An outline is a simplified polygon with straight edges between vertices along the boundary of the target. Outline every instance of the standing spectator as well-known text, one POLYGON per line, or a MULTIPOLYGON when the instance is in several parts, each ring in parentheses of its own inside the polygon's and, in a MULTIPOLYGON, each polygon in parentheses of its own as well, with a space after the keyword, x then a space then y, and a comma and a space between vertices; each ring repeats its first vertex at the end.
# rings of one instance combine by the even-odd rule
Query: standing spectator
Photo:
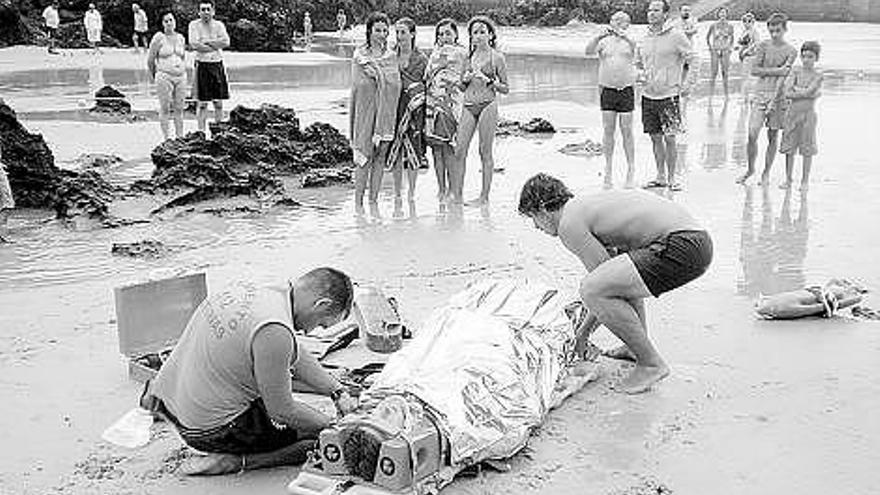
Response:
POLYGON ((132 6, 134 23, 133 43, 136 52, 138 51, 142 45, 145 51, 148 47, 148 18, 146 12, 135 2, 132 6))
POLYGON ((498 94, 507 94, 509 90, 506 61, 503 55, 497 48, 497 30, 490 18, 483 16, 476 16, 469 21, 468 28, 470 47, 468 61, 462 80, 464 86, 463 109, 457 142, 456 157, 458 162, 456 188, 453 192, 453 201, 461 203, 467 155, 475 130, 479 135, 479 152, 482 168, 481 192, 479 198, 469 203, 483 206, 488 203, 495 165, 493 154, 494 139, 498 121, 498 94))
POLYGON ((751 12, 747 12, 741 17, 742 27, 742 32, 737 42, 738 55, 742 65, 743 80, 744 80, 742 92, 744 101, 748 101, 748 96, 751 91, 753 83, 753 78, 751 74, 751 70, 757 45, 760 41, 760 35, 755 25, 755 16, 751 12))
POLYGON ((698 30, 696 21, 693 17, 690 5, 686 4, 682 4, 679 9, 679 18, 677 22, 677 26, 687 37, 693 44, 693 37, 697 34, 698 30))
MULTIPOLYGON (((2 156, 2 143, 0 143, 0 244, 9 242, 4 236, 7 230, 7 224, 10 210, 15 207, 15 203, 9 183, 2 156)), ((0 106, 5 103, 0 98, 0 106)))
POLYGON ((88 42, 95 52, 100 52, 99 45, 101 39, 103 27, 103 23, 101 14, 96 8, 95 3, 90 3, 88 9, 85 14, 83 21, 86 32, 88 42))
POLYGON ((60 25, 60 18, 58 10, 58 5, 57 1, 54 1, 46 7, 42 14, 45 23, 48 42, 48 53, 52 54, 56 54, 58 53, 55 47, 58 29, 60 25))
POLYGON ((622 11, 618 11, 610 18, 610 26, 605 28, 589 42, 586 48, 586 54, 597 53, 599 58, 599 72, 598 77, 604 133, 603 147, 606 162, 605 175, 605 185, 608 189, 613 186, 613 159, 616 128, 619 122, 623 146, 627 161, 626 188, 633 187, 634 175, 634 150, 632 124, 632 113, 634 109, 634 86, 636 74, 633 62, 637 47, 635 42, 625 34, 630 24, 630 16, 622 11))
POLYGON ((339 36, 340 41, 343 38, 344 32, 347 28, 347 17, 343 9, 339 8, 336 18, 339 36))
POLYGON ((649 26, 646 37, 642 40, 636 53, 636 66, 640 72, 638 79, 644 86, 642 96, 642 121, 645 133, 650 135, 657 169, 657 177, 646 184, 645 188, 668 187, 674 191, 680 191, 682 187, 676 178, 676 136, 683 131, 680 97, 689 93, 694 84, 697 71, 687 69, 697 67, 694 51, 685 34, 666 23, 670 7, 667 0, 654 0, 649 3, 647 14, 649 26))
POLYGON ((390 22, 385 13, 377 12, 370 15, 366 22, 366 42, 357 48, 352 58, 352 85, 350 101, 350 138, 355 165, 355 208, 359 213, 363 211, 363 197, 368 184, 371 210, 376 208, 389 146, 394 137, 396 113, 400 94, 400 77, 396 53, 387 46, 390 22))
POLYGON ((727 8, 722 7, 717 10, 717 21, 711 25, 707 33, 706 40, 711 57, 710 62, 710 95, 714 95, 715 82, 720 68, 724 91, 725 98, 728 96, 730 57, 734 43, 734 29, 732 24, 727 20, 728 14, 727 8))
POLYGON ((807 41, 802 46, 800 52, 802 66, 793 69, 784 83, 784 96, 791 101, 785 119, 780 148, 780 152, 786 155, 786 181, 780 186, 784 189, 789 189, 792 184, 795 153, 800 152, 803 162, 803 169, 800 189, 804 191, 808 188, 813 155, 817 153, 816 137, 817 117, 814 103, 819 96, 824 75, 814 67, 820 55, 820 44, 815 41, 807 41))
POLYGON ((448 200, 457 176, 454 147, 462 108, 462 95, 460 83, 467 57, 467 51, 458 41, 458 30, 454 19, 444 18, 435 26, 435 44, 430 56, 426 72, 427 90, 426 139, 432 149, 432 155, 438 186, 438 201, 443 202, 448 200))
POLYGON ((195 59, 195 92, 198 103, 197 112, 198 130, 206 134, 207 108, 209 101, 213 104, 215 122, 221 122, 223 115, 223 100, 229 99, 229 91, 226 73, 223 62, 222 50, 230 46, 230 39, 224 24, 220 21, 214 19, 215 12, 213 0, 201 0, 199 4, 199 18, 190 22, 188 28, 188 38, 190 46, 196 52, 195 59))
POLYGON ((401 91, 397 111, 397 127, 394 140, 390 149, 387 168, 393 167, 394 193, 396 203, 401 201, 403 169, 407 171, 408 199, 411 204, 414 200, 414 195, 418 170, 425 159, 425 75, 428 58, 416 47, 416 24, 411 18, 405 17, 398 20, 395 25, 397 45, 396 49, 401 81, 401 91))
POLYGON ((311 18, 309 12, 305 12, 303 20, 303 27, 305 44, 307 49, 310 49, 312 43, 313 35, 313 27, 311 18))
POLYGON ((757 142, 762 127, 766 127, 768 140, 765 156, 765 165, 761 183, 766 185, 777 152, 778 134, 783 125, 786 103, 783 91, 783 84, 797 58, 797 49, 785 40, 788 17, 781 13, 774 13, 767 19, 767 28, 771 39, 762 41, 756 47, 752 73, 757 79, 750 105, 747 151, 747 172, 736 180, 743 185, 754 173, 758 150, 757 142))
POLYGON ((183 118, 184 102, 186 94, 186 71, 184 63, 186 41, 182 34, 176 32, 176 19, 172 13, 168 12, 162 18, 162 31, 155 34, 150 44, 147 62, 148 69, 155 82, 159 101, 159 121, 165 140, 170 139, 169 118, 173 116, 176 138, 183 137, 183 118))

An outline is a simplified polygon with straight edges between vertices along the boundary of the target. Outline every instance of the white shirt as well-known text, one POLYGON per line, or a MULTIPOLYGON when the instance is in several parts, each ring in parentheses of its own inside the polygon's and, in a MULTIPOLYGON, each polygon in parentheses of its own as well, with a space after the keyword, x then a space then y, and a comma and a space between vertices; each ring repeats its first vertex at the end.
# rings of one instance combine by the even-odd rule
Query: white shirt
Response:
POLYGON ((96 10, 90 10, 85 13, 83 22, 87 30, 95 30, 99 31, 102 30, 102 18, 100 13, 96 10))
POLYGON ((146 13, 143 9, 139 9, 134 15, 134 30, 138 32, 148 32, 148 19, 146 13))
POLYGON ((59 14, 57 9, 56 9, 51 5, 45 8, 42 14, 45 21, 46 26, 48 27, 57 29, 60 25, 60 19, 59 14))

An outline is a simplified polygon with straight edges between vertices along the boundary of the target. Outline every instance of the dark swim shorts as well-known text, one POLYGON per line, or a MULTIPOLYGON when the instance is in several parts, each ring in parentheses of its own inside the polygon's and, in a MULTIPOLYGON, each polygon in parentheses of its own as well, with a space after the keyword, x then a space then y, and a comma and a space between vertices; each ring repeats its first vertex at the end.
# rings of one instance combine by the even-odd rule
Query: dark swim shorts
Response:
POLYGON ((275 451, 294 444, 300 439, 295 429, 282 427, 271 420, 261 399, 257 399, 251 403, 250 407, 226 425, 206 430, 195 430, 181 425, 160 399, 155 409, 174 424, 184 442, 191 447, 201 452, 240 455, 247 455, 275 451))
POLYGON ((612 111, 620 113, 628 113, 633 112, 635 106, 634 87, 630 86, 620 89, 601 86, 600 91, 600 109, 603 111, 612 111))
POLYGON ((645 134, 653 135, 663 135, 667 136, 681 134, 684 130, 680 107, 680 98, 677 96, 656 100, 642 96, 642 121, 645 134))
POLYGON ((633 250, 627 253, 632 260, 639 274, 652 295, 657 297, 664 293, 684 285, 701 276, 707 269, 713 257, 713 244, 708 232, 701 230, 683 230, 669 233, 644 247, 633 250))

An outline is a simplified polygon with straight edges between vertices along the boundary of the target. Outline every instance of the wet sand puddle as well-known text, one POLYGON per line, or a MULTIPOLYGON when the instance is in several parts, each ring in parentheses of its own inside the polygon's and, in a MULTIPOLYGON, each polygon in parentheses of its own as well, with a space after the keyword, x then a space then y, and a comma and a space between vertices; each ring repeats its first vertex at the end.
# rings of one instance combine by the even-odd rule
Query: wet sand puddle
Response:
MULTIPOLYGON (((4 394, 11 416, 0 421, 0 441, 19 447, 18 457, 0 478, 0 487, 29 494, 54 485, 77 461, 89 457, 98 433, 130 405, 136 386, 128 381, 116 347, 112 288, 132 281, 187 270, 206 270, 211 288, 240 276, 268 282, 322 263, 341 267, 363 282, 376 282, 399 297, 406 317, 416 322, 468 281, 486 277, 525 276, 574 290, 583 272, 572 257, 515 212, 519 186, 539 170, 561 177, 578 193, 602 190, 604 159, 566 156, 556 150, 587 138, 601 142, 602 131, 595 88, 595 62, 548 48, 583 44, 582 34, 564 30, 501 30, 508 56, 513 93, 502 101, 502 116, 524 120, 536 115, 548 118, 561 131, 553 136, 496 140, 495 161, 505 171, 495 176, 491 204, 484 208, 440 208, 432 169, 420 174, 415 204, 394 204, 389 177, 377 211, 355 216, 349 188, 299 191, 304 207, 275 211, 259 217, 185 213, 153 220, 150 224, 100 230, 63 225, 38 212, 16 213, 11 222, 14 244, 0 248, 0 361, 4 387, 21 393, 4 394), (150 238, 181 248, 156 261, 112 257, 111 244, 150 238), (57 386, 65 372, 77 383, 57 386), (66 370, 59 362, 77 363, 77 370, 66 370), (36 440, 26 431, 41 430, 36 440)), ((880 177, 871 145, 880 130, 880 99, 880 59, 873 48, 880 42, 880 25, 793 25, 793 39, 828 38, 821 63, 832 68, 818 104, 820 154, 815 158, 813 184, 809 193, 777 190, 784 168, 784 157, 777 157, 771 188, 735 186, 734 180, 745 166, 746 107, 737 91, 729 100, 707 97, 705 76, 687 107, 688 133, 678 149, 686 190, 673 197, 693 210, 714 235, 716 254, 713 269, 691 287, 664 299, 651 318, 662 347, 679 367, 666 392, 640 403, 603 390, 562 408, 559 421, 539 432, 534 459, 516 461, 514 474, 490 476, 491 491, 532 489, 547 493, 564 491, 593 475, 597 489, 633 484, 628 470, 658 471, 679 486, 705 489, 710 480, 686 474, 682 440, 697 441, 713 452, 722 452, 738 435, 755 435, 724 408, 749 416, 764 414, 775 422, 794 414, 760 402, 771 400, 775 381, 797 384, 797 372, 772 366, 758 377, 745 370, 776 357, 769 349, 743 351, 743 345, 791 345, 796 331, 774 333, 752 319, 750 308, 753 297, 840 277, 854 278, 871 288, 880 287, 880 267, 874 261, 874 246, 880 244, 880 204, 874 191, 880 177), (735 425, 715 435, 697 422, 707 414, 735 425), (558 461, 557 451, 564 454, 564 469, 546 467, 558 461), (644 437, 656 457, 645 460, 644 437), (578 422, 588 415, 596 420, 582 429, 578 422), (761 334, 769 343, 753 344, 761 334)), ((62 165, 84 152, 111 152, 129 162, 117 174, 124 182, 150 173, 148 157, 160 134, 155 121, 120 124, 90 121, 77 106, 100 78, 129 94, 136 111, 151 112, 155 104, 145 74, 132 68, 0 72, 0 91, 31 130, 43 133, 62 165)), ((274 102, 301 109, 303 124, 322 119, 346 131, 347 60, 297 67, 295 53, 264 65, 229 68, 234 103, 274 102)), ((801 358, 845 341, 880 350, 878 339, 846 329, 831 337, 807 324, 807 342, 791 353, 801 358)), ((878 365, 856 356, 851 370, 841 356, 825 363, 852 380, 839 393, 877 385, 878 365)), ((732 480, 718 494, 761 485, 742 470, 757 463, 745 453, 733 453, 718 468, 732 480)), ((635 114, 637 171, 640 179, 652 178, 653 157, 635 114)), ((468 162, 466 197, 475 197, 480 182, 476 145, 468 162)), ((229 486, 218 480, 190 486, 198 493, 234 493, 241 480, 229 486)), ((290 476, 282 471, 251 481, 276 491, 290 476)), ((806 453, 806 460, 786 459, 780 470, 795 473, 822 456, 806 453)), ((827 377, 817 369, 802 374, 807 391, 819 390, 827 377)), ((877 459, 872 453, 823 482, 825 486, 877 459)), ((449 493, 478 491, 486 479, 458 482, 449 493)), ((615 183, 623 184, 623 153, 617 149, 615 183)), ((769 436, 784 445, 792 426, 769 436)), ((816 442, 834 443, 832 432, 815 434, 816 442)), ((809 409, 809 394, 792 402, 809 409)), ((734 92, 742 83, 735 65, 734 92)), ((844 410, 845 397, 831 406, 844 410)), ((855 408, 877 405, 873 398, 855 408)))

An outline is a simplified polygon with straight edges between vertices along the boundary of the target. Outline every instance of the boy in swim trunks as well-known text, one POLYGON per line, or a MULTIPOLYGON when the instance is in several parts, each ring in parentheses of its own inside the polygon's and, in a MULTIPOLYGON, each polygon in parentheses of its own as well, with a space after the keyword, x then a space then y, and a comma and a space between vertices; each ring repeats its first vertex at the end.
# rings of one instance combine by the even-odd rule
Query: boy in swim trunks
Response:
POLYGON ((527 181, 521 190, 518 211, 533 220, 536 228, 552 236, 559 237, 565 247, 578 257, 588 271, 581 283, 580 294, 590 314, 578 332, 578 349, 583 349, 590 333, 601 323, 626 344, 606 354, 611 357, 636 361, 636 367, 618 388, 627 393, 642 393, 669 374, 669 369, 648 337, 643 299, 655 297, 686 284, 704 274, 712 259, 713 247, 711 237, 682 206, 659 196, 639 191, 612 191, 576 198, 560 180, 545 174, 538 174, 527 181))
POLYGON ((815 101, 819 98, 823 77, 822 73, 816 70, 815 64, 819 57, 820 45, 815 41, 807 41, 802 45, 800 53, 803 66, 793 69, 784 84, 784 95, 790 102, 784 123, 780 151, 786 158, 786 180, 780 187, 784 189, 790 188, 793 180, 795 153, 800 152, 803 160, 803 170, 801 182, 801 190, 808 188, 812 159, 817 152, 816 137, 817 115, 815 109, 815 101))
POLYGON ((767 127, 768 144, 765 154, 765 166, 762 176, 761 184, 767 184, 777 148, 778 131, 782 129, 786 103, 782 90, 782 84, 789 73, 797 57, 797 50, 784 39, 787 28, 787 15, 780 13, 770 15, 767 24, 770 39, 760 42, 755 49, 752 71, 752 75, 758 77, 751 102, 747 147, 748 170, 736 181, 742 185, 754 174, 757 155, 757 142, 762 126, 767 127))

